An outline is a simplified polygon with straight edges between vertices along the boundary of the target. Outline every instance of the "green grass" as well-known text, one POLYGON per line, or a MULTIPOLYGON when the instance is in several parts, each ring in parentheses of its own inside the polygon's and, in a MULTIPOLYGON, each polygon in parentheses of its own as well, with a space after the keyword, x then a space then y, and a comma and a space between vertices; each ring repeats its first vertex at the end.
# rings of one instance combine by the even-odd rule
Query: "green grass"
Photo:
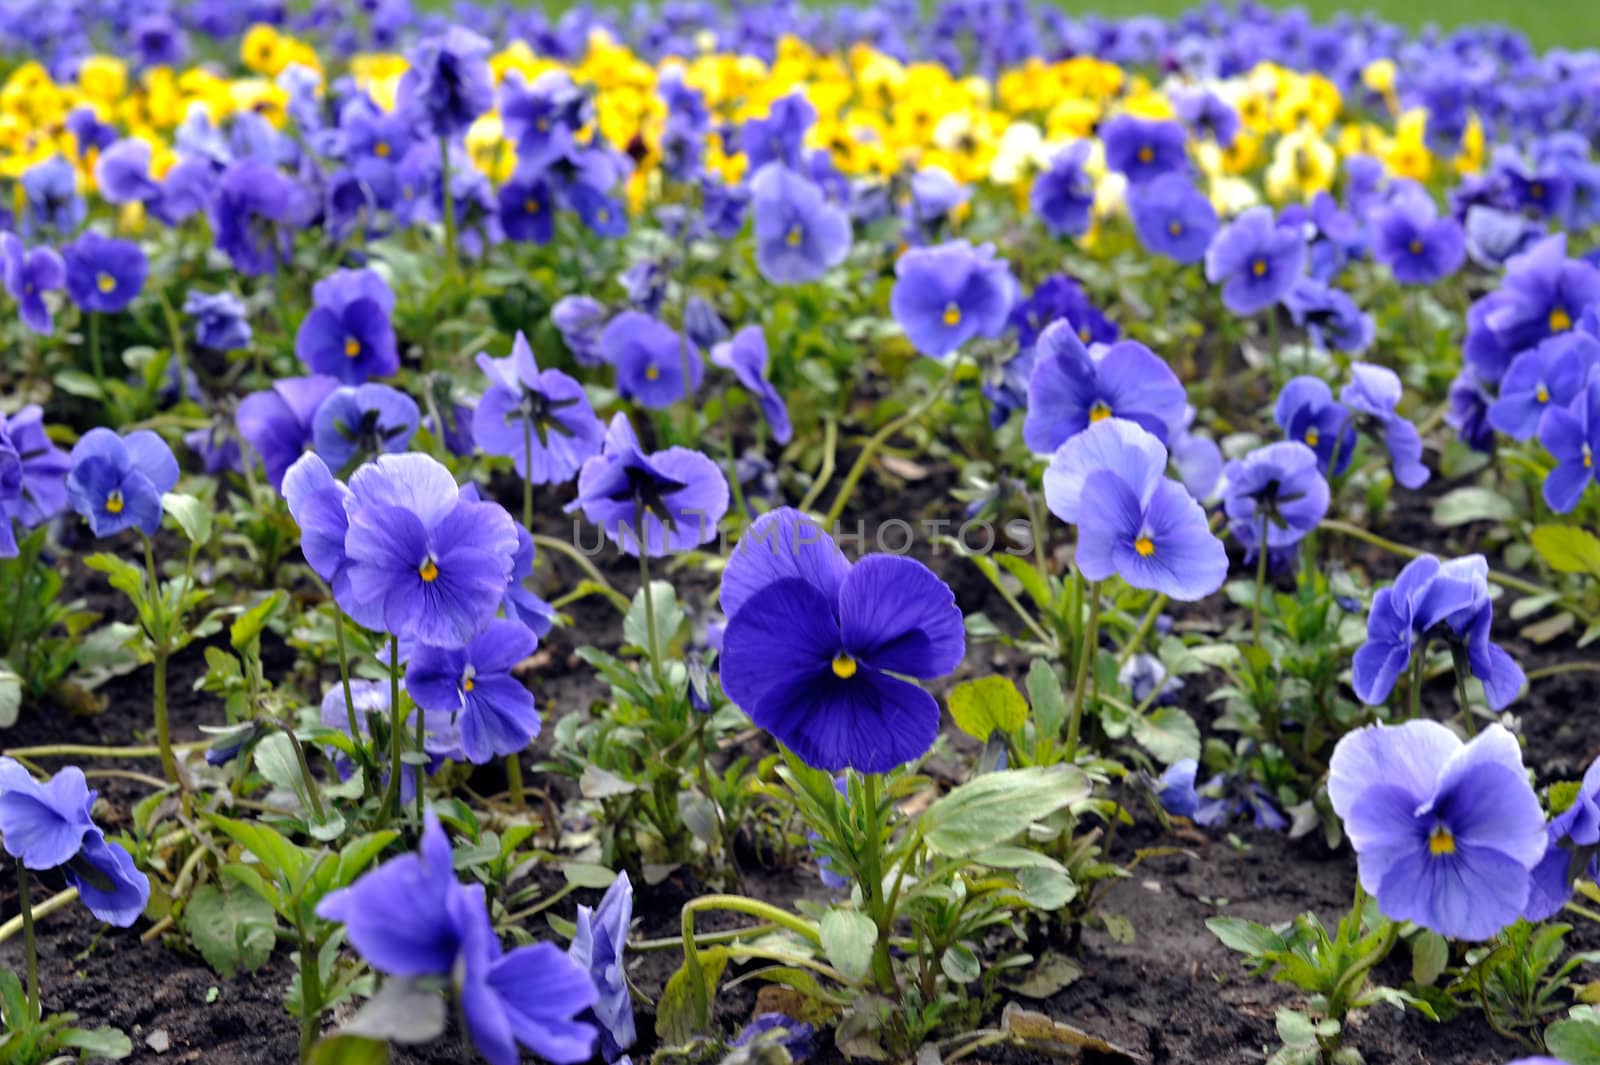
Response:
MULTIPOLYGON (((1322 21, 1344 11, 1370 11, 1387 20, 1416 29, 1431 23, 1447 28, 1469 24, 1504 23, 1523 32, 1537 48, 1600 48, 1600 17, 1596 13, 1596 0, 1522 0, 1518 4, 1499 0, 1297 0, 1265 0, 1272 7, 1302 6, 1322 21)), ((1138 14, 1170 16, 1194 7, 1197 0, 1048 0, 1069 11, 1126 17, 1138 14)), ((551 11, 572 7, 572 0, 513 0, 511 2, 535 3, 551 11)), ((423 0, 425 5, 448 6, 449 0, 423 0)), ((632 0, 600 0, 629 8, 632 0)), ((838 0, 806 0, 825 6, 838 0)))
MULTIPOLYGON (((1502 23, 1524 32, 1537 48, 1583 48, 1600 46, 1600 18, 1596 17, 1594 0, 1523 0, 1519 3, 1507 3, 1503 0, 1342 0, 1299 0, 1295 3, 1266 0, 1273 7, 1301 6, 1320 21, 1346 11, 1370 11, 1389 21, 1415 28, 1431 23, 1447 28, 1476 23, 1502 23)), ((1058 6, 1076 12, 1110 14, 1124 17, 1138 13, 1170 16, 1195 6, 1191 0, 1135 0, 1131 3, 1107 0, 1056 0, 1058 6)))

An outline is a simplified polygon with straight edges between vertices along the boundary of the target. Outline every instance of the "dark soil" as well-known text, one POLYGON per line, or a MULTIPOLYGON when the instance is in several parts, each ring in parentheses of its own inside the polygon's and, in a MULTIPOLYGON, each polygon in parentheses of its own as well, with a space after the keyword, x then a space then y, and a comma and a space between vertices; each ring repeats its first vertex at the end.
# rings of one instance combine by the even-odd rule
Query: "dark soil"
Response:
MULTIPOLYGON (((1242 827, 1225 832, 1167 834, 1135 803, 1138 823, 1115 840, 1114 857, 1128 863, 1139 848, 1179 847, 1184 853, 1147 859, 1106 894, 1103 910, 1126 917, 1137 933, 1131 943, 1118 942, 1097 926, 1086 933, 1079 954, 1084 976, 1048 1001, 1023 1003, 1164 1064, 1226 1065, 1265 1060, 1277 1044, 1273 1020, 1277 1007, 1298 1004, 1294 989, 1253 979, 1203 925, 1219 913, 1278 923, 1310 908, 1331 925, 1349 904, 1355 867, 1348 849, 1332 854, 1318 838, 1299 841, 1242 827)), ((134 1062, 287 1063, 296 1060, 297 1028, 281 1001, 293 973, 284 941, 264 970, 224 981, 177 940, 141 942, 146 921, 129 930, 107 930, 74 906, 40 922, 40 948, 46 1008, 75 1011, 86 1026, 112 1025, 126 1031, 135 1043, 134 1062)), ((1356 1018, 1349 1037, 1371 1063, 1497 1065, 1518 1056, 1519 1048, 1494 1034, 1473 1011, 1443 1026, 1380 1006, 1356 1018)), ((1589 675, 1544 680, 1516 707, 1538 782, 1574 777, 1600 750, 1600 685, 1589 675)), ((609 604, 594 598, 568 608, 575 624, 548 637, 531 681, 546 721, 587 710, 606 694, 573 652, 582 642, 615 646, 621 627, 609 604)), ((149 741, 149 674, 141 671, 106 684, 104 713, 83 717, 48 708, 28 712, 3 739, 8 748, 50 743, 122 744, 149 741)), ((950 473, 941 469, 926 481, 890 483, 867 478, 858 496, 861 510, 905 518, 949 514, 950 473)), ((192 685, 202 670, 200 648, 191 648, 172 665, 173 727, 178 740, 198 738, 197 725, 223 723, 222 707, 192 685)), ((703 888, 682 872, 637 894, 636 940, 676 936, 680 906, 703 888)), ((982 611, 1004 626, 1009 611, 971 564, 922 544, 914 551, 951 583, 965 612, 982 611)), ((653 1048, 654 1001, 681 959, 674 950, 634 954, 630 961, 641 1039, 636 1061, 653 1048)), ((747 893, 785 903, 821 893, 813 869, 741 869, 747 893)), ((1426 520, 1428 495, 1409 500, 1381 531, 1405 542, 1439 534, 1426 520)), ((144 788, 125 780, 100 778, 102 822, 114 830, 144 788)), ((747 983, 718 999, 718 1016, 730 1031, 750 1017, 756 989, 747 983)), ((398 1050, 394 1060, 420 1065, 471 1060, 453 1039, 419 1050, 398 1050)), ((1330 551, 1386 580, 1399 568, 1395 560, 1341 542, 1330 551)), ((1020 670, 1022 656, 1001 647, 971 654, 964 673, 1020 670)), ((714 578, 687 570, 673 578, 686 604, 701 607, 714 591, 714 578)), ((633 561, 603 555, 595 561, 625 595, 638 584, 633 561)), ((121 609, 97 576, 74 572, 73 584, 110 615, 121 609)), ((1513 648, 1529 668, 1584 655, 1569 645, 1552 649, 1513 648)), ((1231 615, 1216 605, 1179 619, 1218 632, 1231 615)), ((549 592, 570 586, 578 574, 570 561, 553 556, 549 592)), ((538 749, 528 757, 529 785, 570 795, 570 782, 532 772, 538 749)), ((280 642, 267 642, 268 671, 292 669, 292 655, 280 642)), ((22 948, 17 937, 0 946, 0 964, 19 970, 22 948)), ((0 918, 17 913, 15 884, 0 889, 0 918)), ((557 514, 540 530, 565 539, 573 527, 557 514)), ((1583 929, 1573 936, 1580 946, 1600 946, 1600 937, 1583 929)), ((1015 1062, 1013 1052, 991 1052, 973 1060, 1015 1062)), ((728 927, 712 916, 703 927, 728 927)))

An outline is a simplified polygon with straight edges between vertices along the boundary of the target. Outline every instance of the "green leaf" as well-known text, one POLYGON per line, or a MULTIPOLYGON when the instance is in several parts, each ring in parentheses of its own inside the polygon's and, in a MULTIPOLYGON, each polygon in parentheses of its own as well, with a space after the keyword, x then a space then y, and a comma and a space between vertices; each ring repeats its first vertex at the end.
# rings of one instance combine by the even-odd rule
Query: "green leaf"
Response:
POLYGON ((276 919, 273 909, 267 901, 236 882, 223 881, 219 884, 206 883, 195 890, 184 911, 183 919, 186 932, 207 962, 224 978, 231 978, 240 971, 253 972, 266 963, 276 942, 276 919))
POLYGON ((996 731, 1008 734, 1018 731, 1027 722, 1028 706, 1015 684, 1008 677, 988 676, 960 683, 949 693, 948 702, 951 715, 959 729, 983 743, 996 731))
POLYGON ((1239 918, 1229 917, 1212 917, 1205 922, 1207 927, 1226 947, 1254 958, 1287 951, 1287 944, 1281 935, 1267 926, 1239 918))
POLYGON ((362 1006, 353 1019, 341 1029, 340 1034, 413 1045, 432 1041, 444 1033, 446 1026, 446 1006, 444 997, 437 988, 429 988, 417 980, 396 978, 386 981, 380 990, 362 1006))
POLYGON ((1600 578, 1600 539, 1586 530, 1571 526, 1553 525, 1540 525, 1533 530, 1531 536, 1532 545, 1544 561, 1557 572, 1590 574, 1600 578))
POLYGON ((728 952, 721 947, 698 951, 698 970, 693 970, 686 964, 680 967, 667 982, 657 1006, 656 1033, 661 1045, 680 1046, 688 1043, 701 1033, 695 1001, 709 1003, 714 997, 722 973, 728 963, 728 952), (698 992, 694 985, 696 980, 700 981, 698 992))
POLYGON ((1048 952, 1034 964, 1023 970, 1026 974, 1020 982, 1008 986, 1018 994, 1031 999, 1048 999, 1079 979, 1083 972, 1080 964, 1064 954, 1048 952))
POLYGON ((873 951, 877 940, 877 929, 873 921, 860 911, 835 907, 822 917, 819 928, 823 948, 831 964, 848 980, 855 982, 863 981, 870 970, 873 951))
POLYGON ((355 1035, 336 1034, 319 1041, 312 1049, 308 1065, 389 1065, 390 1053, 387 1043, 355 1035))
POLYGON ((1451 491, 1440 497, 1434 505, 1432 516, 1434 523, 1442 527, 1453 527, 1473 522, 1488 521, 1500 522, 1513 520, 1517 515, 1516 506, 1505 496, 1500 493, 1476 486, 1465 486, 1451 491))
POLYGON ((215 814, 208 814, 207 819, 252 855, 273 875, 287 883, 295 883, 306 866, 309 857, 284 836, 268 826, 236 820, 215 814))
POLYGON ((1045 659, 1035 658, 1030 665, 1025 682, 1039 736, 1053 739, 1059 737, 1066 718, 1066 702, 1061 682, 1054 669, 1045 659))
POLYGON ((239 616, 230 628, 230 643, 235 650, 241 652, 256 644, 266 624, 288 601, 287 594, 280 589, 274 591, 239 616))
POLYGON ((22 698, 22 685, 20 676, 7 668, 0 667, 0 728, 8 728, 15 724, 18 717, 22 698))
POLYGON ((1078 886, 1064 870, 1057 870, 1041 867, 1028 867, 1018 871, 1017 880, 1023 896, 1029 904, 1041 910, 1052 911, 1059 909, 1078 895, 1078 886))
POLYGON ((1031 767, 986 774, 958 787, 929 806, 920 819, 926 844, 932 852, 950 857, 969 857, 1013 838, 1038 821, 1063 808, 1087 797, 1091 790, 1088 776, 1075 767, 1059 765, 1048 767, 1031 767))
POLYGON ((1568 1065, 1600 1065, 1600 1022, 1588 1016, 1581 1018, 1571 1018, 1551 1024, 1545 1031, 1547 1050, 1568 1065))
POLYGON ((1292 1047, 1304 1047, 1316 1045, 1316 1028, 1309 1016, 1302 1012, 1285 1008, 1279 1008, 1276 1013, 1275 1023, 1279 1038, 1286 1045, 1292 1047))
POLYGON ((80 1060, 88 1061, 99 1060, 121 1060, 130 1056, 134 1050, 128 1035, 115 1028, 105 1027, 96 1029, 67 1028, 57 1034, 56 1041, 61 1048, 80 1051, 80 1060))
POLYGON ((212 526, 210 508, 195 496, 170 492, 162 496, 162 507, 177 523, 187 539, 193 544, 202 545, 209 542, 212 526))
POLYGON ((610 887, 616 878, 615 872, 603 865, 579 862, 569 862, 561 865, 560 868, 566 882, 576 887, 597 890, 604 890, 610 887))
MULTIPOLYGON (((686 616, 678 601, 673 587, 669 582, 652 580, 650 584, 651 599, 655 620, 656 633, 662 652, 666 650, 686 616)), ((645 609, 645 599, 642 588, 634 597, 624 620, 625 642, 639 649, 649 649, 649 637, 645 609)))
POLYGON ((1447 941, 1435 932, 1422 930, 1411 941, 1412 962, 1411 973, 1413 982, 1424 987, 1432 986, 1442 974, 1449 961, 1449 947, 1447 941))
POLYGON ((1160 707, 1143 717, 1136 719, 1132 725, 1132 736, 1159 761, 1168 765, 1186 758, 1199 759, 1201 740, 1199 729, 1190 716, 1179 707, 1160 707))
POLYGON ((968 947, 963 944, 957 943, 946 950, 941 957, 940 962, 941 969, 945 976, 954 983, 964 985, 977 980, 981 974, 981 964, 975 953, 968 947))

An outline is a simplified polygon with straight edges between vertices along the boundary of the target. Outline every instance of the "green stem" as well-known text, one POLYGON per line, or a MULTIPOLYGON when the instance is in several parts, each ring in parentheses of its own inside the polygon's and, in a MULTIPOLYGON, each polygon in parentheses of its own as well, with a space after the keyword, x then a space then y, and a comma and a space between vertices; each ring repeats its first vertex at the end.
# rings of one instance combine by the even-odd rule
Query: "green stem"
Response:
MULTIPOLYGON (((160 746, 148 745, 126 746, 100 746, 63 744, 7 749, 3 754, 20 760, 49 757, 78 759, 96 758, 130 759, 159 757, 163 754, 160 746)), ((188 753, 208 747, 210 741, 202 740, 173 745, 172 750, 188 753)))
POLYGON ((705 1031, 709 1024, 709 1002, 694 929, 695 913, 707 910, 722 910, 746 914, 795 933, 816 947, 821 948, 821 937, 817 928, 804 920, 769 903, 734 895, 707 895, 691 900, 682 907, 680 921, 681 941, 693 1012, 697 1030, 705 1031))
POLYGON ((1468 696, 1466 680, 1470 668, 1463 650, 1452 647, 1452 662, 1456 685, 1456 694, 1465 729, 1469 737, 1476 735, 1476 724, 1468 696))
POLYGON ((1119 655, 1118 662, 1119 667, 1127 663, 1140 648, 1169 600, 1165 594, 1157 594, 1147 609, 1138 626, 1119 655))
MULTIPOLYGON (((1324 518, 1319 524, 1318 528, 1364 542, 1388 552, 1410 559, 1421 557, 1425 552, 1382 537, 1363 528, 1340 520, 1324 518)), ((1532 596, 1548 597, 1562 602, 1563 606, 1586 624, 1593 624, 1596 619, 1593 615, 1574 606, 1559 591, 1490 569, 1487 576, 1488 581, 1504 588, 1532 596)))
POLYGON ((36 906, 23 907, 21 912, 0 926, 0 943, 7 941, 26 925, 44 918, 70 905, 79 898, 79 890, 75 887, 63 889, 36 906))
POLYGON ((878 930, 873 950, 871 969, 874 982, 880 992, 893 997, 897 991, 888 945, 894 917, 888 910, 883 889, 882 856, 884 844, 878 774, 862 774, 866 836, 862 857, 862 873, 868 914, 878 930))
POLYGON ((731 391, 725 389, 722 396, 722 419, 725 439, 728 482, 740 528, 750 517, 744 497, 737 467, 737 454, 730 403, 731 391))
POLYGON ((401 787, 403 738, 404 733, 400 694, 400 679, 397 638, 391 637, 390 654, 390 694, 391 698, 390 747, 390 777, 385 792, 379 820, 379 828, 384 827, 392 817, 399 812, 401 787))
MULTIPOLYGON (((421 706, 416 706, 415 738, 416 750, 420 753, 426 750, 425 712, 421 706)), ((417 824, 421 826, 423 822, 424 808, 424 798, 423 775, 419 767, 416 786, 414 790, 414 807, 417 824)))
POLYGON ((518 812, 526 809, 525 789, 519 753, 510 754, 505 757, 505 765, 509 797, 513 806, 518 812))
POLYGON ((587 579, 601 589, 606 596, 625 613, 630 602, 614 588, 607 579, 582 552, 572 545, 546 535, 534 533, 530 531, 532 539, 537 548, 554 551, 563 555, 575 563, 584 573, 587 579))
POLYGON ((849 501, 857 484, 876 453, 892 436, 903 428, 920 420, 939 400, 954 380, 962 359, 961 353, 957 352, 951 359, 949 367, 932 392, 921 402, 887 423, 869 439, 849 470, 826 516, 825 525, 831 527, 838 521, 849 501))
POLYGON ((1079 743, 1086 690, 1097 648, 1100 617, 1100 583, 1094 580, 1087 585, 1087 596, 1089 600, 1089 620, 1085 629, 1076 670, 1073 703, 1069 720, 1065 751, 1065 761, 1071 764, 1075 759, 1079 743))
POLYGON ((310 769, 304 746, 292 728, 286 727, 282 730, 288 738, 296 756, 298 767, 307 790, 314 814, 318 822, 325 820, 325 812, 317 782, 310 769))
MULTIPOLYGON (((353 747, 358 750, 365 750, 361 741, 362 731, 354 700, 350 678, 349 660, 343 611, 335 603, 334 612, 336 643, 341 686, 347 713, 347 724, 353 747)), ((364 789, 369 795, 374 784, 372 779, 365 779, 364 789)), ((362 763, 370 768, 377 760, 369 761, 363 756, 362 763)), ((371 778, 369 773, 364 775, 371 778)))
POLYGON ((1600 673, 1600 662, 1580 661, 1572 661, 1528 671, 1525 678, 1530 682, 1567 674, 1591 672, 1600 673))
POLYGON ((802 499, 797 509, 804 513, 809 513, 812 507, 831 481, 836 466, 837 423, 834 417, 828 415, 825 419, 824 426, 823 458, 806 494, 802 499))
POLYGON ((105 393, 105 377, 102 351, 101 353, 100 315, 96 312, 90 312, 88 316, 88 342, 91 364, 95 379, 100 388, 102 403, 108 399, 105 393))
POLYGON ((650 577, 647 535, 644 523, 645 513, 642 504, 636 508, 634 532, 638 547, 640 582, 641 594, 646 617, 647 650, 652 674, 659 689, 665 690, 662 671, 659 638, 653 604, 653 591, 650 577))
POLYGON ((1263 507, 1261 517, 1257 547, 1258 555, 1256 572, 1255 593, 1252 614, 1252 626, 1253 642, 1257 648, 1261 648, 1261 618, 1263 607, 1263 596, 1266 583, 1269 552, 1267 540, 1268 528, 1268 516, 1263 507))
POLYGON ((311 1061, 311 1054, 320 1034, 319 1018, 322 1006, 322 993, 317 951, 302 927, 297 928, 299 935, 301 1019, 300 1058, 302 1063, 311 1061))
POLYGON ((20 917, 23 931, 27 986, 28 1021, 30 1025, 38 1022, 41 1017, 39 980, 34 920, 29 894, 28 871, 19 859, 17 863, 20 917))
POLYGON ((1421 707, 1421 694, 1426 675, 1427 655, 1426 641, 1424 639, 1416 649, 1411 671, 1409 691, 1409 710, 1408 719, 1414 720, 1420 717, 1421 707))
POLYGON ((167 605, 160 594, 160 587, 151 542, 145 535, 144 550, 151 598, 150 611, 160 616, 159 632, 150 634, 153 651, 152 671, 154 723, 157 736, 157 743, 164 774, 168 781, 184 788, 184 784, 172 746, 168 711, 167 670, 169 651, 166 620, 167 605))

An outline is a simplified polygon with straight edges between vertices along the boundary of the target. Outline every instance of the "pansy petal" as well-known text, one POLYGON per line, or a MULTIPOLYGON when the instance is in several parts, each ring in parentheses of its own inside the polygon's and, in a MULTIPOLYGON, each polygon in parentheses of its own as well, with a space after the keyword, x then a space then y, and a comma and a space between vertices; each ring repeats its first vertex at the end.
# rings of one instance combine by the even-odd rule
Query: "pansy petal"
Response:
POLYGON ((845 648, 857 659, 877 669, 925 679, 946 675, 959 665, 966 651, 963 619, 950 588, 921 562, 905 557, 880 554, 864 558, 851 569, 839 594, 840 622, 845 648))

